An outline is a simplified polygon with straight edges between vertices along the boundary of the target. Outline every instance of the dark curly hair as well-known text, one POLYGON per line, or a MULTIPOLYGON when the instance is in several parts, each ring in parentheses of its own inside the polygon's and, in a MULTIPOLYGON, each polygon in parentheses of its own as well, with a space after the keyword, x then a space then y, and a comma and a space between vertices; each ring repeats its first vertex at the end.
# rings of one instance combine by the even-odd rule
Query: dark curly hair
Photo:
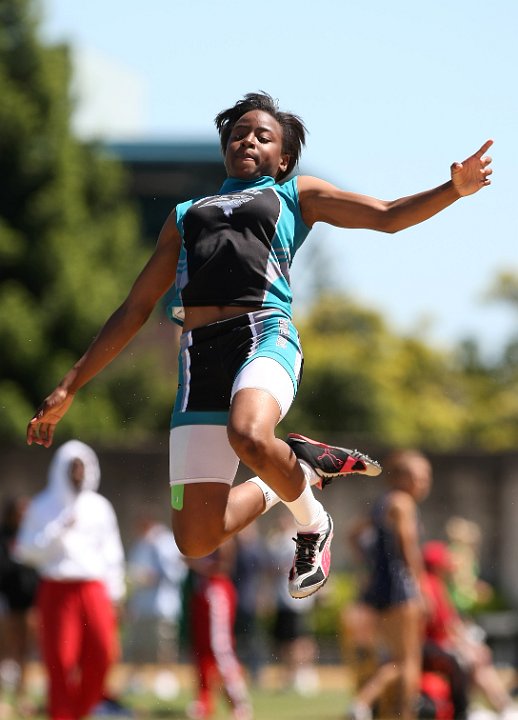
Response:
POLYGON ((268 94, 264 92, 258 93, 248 93, 232 107, 222 111, 215 117, 215 123, 219 133, 222 150, 225 154, 232 129, 236 122, 245 114, 254 110, 262 111, 271 115, 281 126, 283 138, 282 152, 289 155, 289 161, 286 170, 278 173, 276 180, 283 180, 292 172, 299 159, 302 148, 305 144, 306 128, 301 118, 294 114, 280 111, 275 100, 268 94))

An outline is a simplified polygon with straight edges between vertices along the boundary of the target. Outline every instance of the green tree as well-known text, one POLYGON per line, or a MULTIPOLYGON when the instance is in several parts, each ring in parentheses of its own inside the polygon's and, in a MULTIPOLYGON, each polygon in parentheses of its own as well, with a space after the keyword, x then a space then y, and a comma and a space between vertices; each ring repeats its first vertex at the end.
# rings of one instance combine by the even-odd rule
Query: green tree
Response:
MULTIPOLYGON (((471 411, 466 427, 466 438, 468 443, 493 451, 510 449, 515 450, 518 443, 518 395, 516 391, 518 384, 518 324, 500 355, 489 359, 482 357, 478 344, 473 341, 466 341, 459 347, 458 360, 466 381, 471 411)), ((486 300, 506 304, 515 315, 518 310, 518 273, 507 270, 495 276, 486 294, 486 300)))
POLYGON ((401 337, 394 333, 380 314, 359 306, 347 297, 332 295, 321 297, 307 317, 298 322, 307 361, 300 393, 285 423, 301 432, 362 442, 367 438, 384 446, 416 445, 428 449, 450 449, 463 442, 466 419, 469 413, 466 390, 462 373, 455 363, 452 354, 436 351, 420 339, 401 337))
MULTIPOLYGON (((136 215, 125 198, 125 179, 122 167, 95 144, 80 143, 71 132, 70 64, 67 46, 46 46, 39 40, 37 7, 32 0, 1 0, 0 9, 0 157, 2 176, 0 199, 0 427, 3 439, 21 438, 32 411, 86 347, 108 314, 120 303, 144 261, 136 215)), ((142 435, 167 422, 167 406, 171 401, 171 391, 164 392, 166 384, 174 386, 174 379, 156 372, 156 364, 163 361, 140 343, 118 360, 117 373, 104 372, 80 397, 60 427, 62 437, 73 434, 89 439, 100 437, 108 441, 142 435)))
POLYGON ((487 294, 487 299, 490 300, 503 302, 508 304, 516 311, 518 311, 518 271, 511 271, 507 270, 498 273, 490 287, 487 294))

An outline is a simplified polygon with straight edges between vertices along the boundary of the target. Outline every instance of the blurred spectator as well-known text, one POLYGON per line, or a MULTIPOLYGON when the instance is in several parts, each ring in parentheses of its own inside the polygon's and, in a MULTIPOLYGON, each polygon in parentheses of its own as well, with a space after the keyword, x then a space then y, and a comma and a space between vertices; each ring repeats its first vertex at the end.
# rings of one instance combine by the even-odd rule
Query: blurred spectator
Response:
POLYGON ((481 538, 481 529, 475 522, 459 516, 453 516, 447 522, 445 528, 451 560, 451 569, 448 580, 451 597, 456 607, 461 613, 469 615, 475 606, 489 601, 493 595, 493 591, 490 585, 480 579, 479 557, 481 538))
MULTIPOLYGON (((126 608, 124 659, 132 664, 154 663, 161 667, 156 675, 155 693, 163 698, 176 696, 180 684, 169 666, 178 661, 178 627, 182 601, 182 585, 187 572, 187 567, 174 539, 173 533, 166 524, 160 521, 160 508, 147 505, 136 517, 136 540, 129 549, 127 565, 128 597, 126 608)), ((131 689, 138 689, 138 672, 134 672, 130 681, 131 689)))
POLYGON ((375 611, 381 644, 387 656, 371 678, 358 689, 347 715, 355 720, 366 720, 372 716, 372 708, 390 685, 397 682, 396 713, 404 720, 415 718, 420 685, 423 607, 420 592, 420 579, 423 567, 419 543, 420 526, 417 505, 426 498, 431 488, 432 474, 430 463, 420 452, 413 450, 402 450, 391 453, 384 461, 385 477, 389 487, 375 503, 369 517, 359 520, 352 537, 356 538, 358 550, 366 555, 369 573, 361 601, 375 611))
POLYGON ((258 683, 261 668, 264 662, 264 638, 258 620, 258 604, 267 571, 269 571, 269 561, 268 552, 262 536, 258 531, 256 521, 242 530, 235 536, 236 542, 236 553, 233 577, 237 592, 237 610, 235 628, 238 655, 246 667, 253 683, 258 683))
POLYGON ((428 542, 423 548, 423 555, 425 570, 422 580, 422 588, 426 611, 426 618, 423 654, 423 670, 439 673, 448 680, 456 720, 464 720, 467 715, 469 700, 468 696, 469 674, 464 664, 447 641, 447 625, 450 620, 452 607, 445 584, 445 579, 452 568, 451 559, 444 544, 437 542, 428 542))
POLYGON ((109 501, 97 492, 100 480, 100 470, 97 456, 91 448, 75 439, 61 446, 53 456, 49 470, 47 487, 32 500, 23 519, 17 538, 15 550, 17 559, 38 569, 41 579, 37 596, 41 652, 49 680, 48 713, 52 720, 77 720, 86 716, 101 699, 108 670, 118 656, 116 605, 124 596, 124 555, 115 513, 109 501))
POLYGON ((29 501, 26 496, 14 496, 6 499, 3 506, 0 521, 0 621, 0 717, 5 718, 11 714, 11 705, 6 702, 6 689, 12 694, 14 709, 18 715, 24 716, 30 714, 32 707, 27 694, 26 679, 26 666, 35 645, 35 616, 34 611, 35 597, 39 579, 37 572, 32 568, 19 562, 12 556, 17 533, 29 501))
POLYGON ((378 634, 378 626, 377 615, 372 607, 359 600, 347 604, 341 612, 342 646, 345 663, 354 674, 355 685, 358 689, 374 672, 380 661, 380 646, 378 634))
POLYGON ((284 513, 278 515, 277 527, 268 539, 268 546, 274 573, 275 612, 272 632, 282 672, 281 686, 286 689, 291 688, 300 694, 307 695, 317 692, 319 685, 319 680, 315 665, 317 646, 311 626, 311 616, 315 601, 314 595, 301 599, 295 599, 290 595, 286 578, 293 561, 293 546, 296 529, 291 515, 284 513))
POLYGON ((508 717, 518 717, 517 711, 492 661, 490 650, 477 633, 473 632, 474 626, 466 625, 456 609, 448 592, 447 580, 452 566, 451 557, 445 544, 436 541, 425 544, 423 551, 426 568, 422 584, 427 610, 426 637, 428 645, 432 644, 437 648, 454 657, 467 674, 470 682, 482 692, 488 702, 495 711, 508 717))
POLYGON ((341 643, 344 662, 352 675, 355 691, 363 686, 374 674, 382 660, 378 627, 378 615, 377 610, 363 600, 363 595, 372 571, 369 564, 376 535, 373 525, 365 523, 365 519, 361 518, 352 528, 348 536, 353 553, 353 561, 356 561, 354 571, 358 589, 357 598, 343 607, 341 613, 341 643))
POLYGON ((190 598, 189 603, 190 633, 193 657, 198 679, 197 699, 187 707, 187 716, 193 720, 203 720, 211 715, 214 709, 213 689, 215 681, 220 680, 231 710, 233 720, 252 720, 253 713, 243 671, 235 652, 235 637, 234 628, 237 600, 237 594, 232 578, 235 559, 235 540, 228 541, 212 554, 204 558, 189 561, 190 573, 190 598))

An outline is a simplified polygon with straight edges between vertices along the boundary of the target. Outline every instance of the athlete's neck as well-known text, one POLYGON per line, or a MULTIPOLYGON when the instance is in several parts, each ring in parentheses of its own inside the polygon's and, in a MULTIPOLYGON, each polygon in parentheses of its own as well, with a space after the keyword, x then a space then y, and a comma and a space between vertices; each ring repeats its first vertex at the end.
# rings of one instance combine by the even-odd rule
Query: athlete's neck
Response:
POLYGON ((261 187, 267 187, 275 184, 275 179, 270 176, 261 176, 257 178, 249 179, 244 179, 228 176, 224 182, 220 190, 220 193, 232 192, 235 191, 261 187))

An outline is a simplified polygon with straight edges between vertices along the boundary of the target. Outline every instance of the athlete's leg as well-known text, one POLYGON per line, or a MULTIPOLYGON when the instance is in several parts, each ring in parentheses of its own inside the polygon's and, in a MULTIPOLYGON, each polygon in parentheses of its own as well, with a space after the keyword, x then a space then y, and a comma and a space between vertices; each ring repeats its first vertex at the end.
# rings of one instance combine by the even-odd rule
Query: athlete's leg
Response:
POLYGON ((421 668, 421 611, 416 600, 411 600, 391 608, 381 614, 379 620, 379 627, 381 639, 388 654, 388 659, 358 691, 349 715, 356 718, 367 717, 368 711, 392 682, 398 681, 400 691, 398 696, 400 707, 400 716, 402 720, 412 720, 416 715, 418 691, 421 668))
POLYGON ((381 618, 380 629, 391 658, 398 669, 400 674, 401 700, 401 720, 409 720, 416 717, 419 685, 422 663, 422 641, 421 637, 422 619, 422 612, 417 600, 410 600, 386 611, 381 618))
MULTIPOLYGON (((329 521, 321 505, 314 497, 309 485, 320 480, 312 467, 305 462, 301 465, 288 444, 275 437, 275 426, 287 414, 295 396, 295 389, 298 385, 298 375, 290 364, 285 365, 286 358, 279 360, 266 356, 258 356, 244 366, 235 379, 231 395, 232 401, 228 424, 228 431, 230 443, 242 461, 258 474, 252 479, 261 489, 265 497, 265 512, 278 500, 282 500, 293 514, 300 531, 310 532, 328 529, 329 521)), ((292 362, 297 366, 297 361, 292 358, 292 362)))
POLYGON ((254 483, 243 483, 231 489, 230 485, 224 482, 201 482, 185 484, 183 491, 183 508, 172 510, 172 527, 176 542, 181 552, 188 557, 202 557, 208 555, 221 545, 225 540, 245 527, 264 511, 264 495, 254 483))
MULTIPOLYGON (((180 551, 191 557, 199 557, 210 553, 229 537, 247 525, 265 510, 265 493, 270 485, 287 503, 299 524, 308 526, 308 531, 328 523, 323 507, 314 497, 295 455, 287 444, 275 437, 275 426, 290 407, 294 394, 293 380, 280 364, 269 358, 258 358, 246 366, 234 384, 227 431, 222 425, 189 425, 172 427, 171 436, 171 481, 174 493, 181 492, 183 496, 180 503, 173 502, 172 525, 180 551), (267 484, 245 483, 230 490, 240 459, 256 472, 265 476, 267 484), (246 387, 247 384, 262 384, 270 390, 246 387), (263 364, 268 363, 267 373, 263 364)), ((306 467, 306 473, 311 474, 311 469, 306 467)))
MULTIPOLYGON (((182 334, 179 368, 180 382, 172 418, 171 443, 171 483, 173 487, 173 527, 180 550, 188 556, 199 557, 209 553, 269 507, 266 501, 273 496, 287 504, 302 532, 313 535, 312 543, 323 551, 332 537, 332 523, 310 488, 311 479, 318 481, 312 462, 300 465, 294 450, 275 436, 275 427, 291 406, 300 378, 302 356, 296 330, 288 320, 260 313, 182 334), (230 490, 240 459, 261 477, 260 481, 230 490), (222 437, 223 422, 228 426, 228 436, 222 437)), ((314 554, 304 547, 304 556, 314 554)), ((316 455, 324 455, 320 444, 316 455)))
POLYGON ((252 388, 239 390, 233 399, 228 422, 228 436, 231 445, 240 459, 285 501, 290 502, 295 500, 300 496, 306 485, 306 478, 294 453, 284 441, 275 436, 275 429, 280 419, 280 409, 277 401, 268 391, 252 388))
MULTIPOLYGON (((321 503, 315 498, 311 486, 312 478, 318 480, 315 470, 305 463, 303 467, 287 444, 274 436, 275 427, 281 416, 279 409, 275 407, 277 400, 267 391, 251 387, 238 390, 233 400, 228 424, 230 441, 237 454, 261 479, 259 485, 267 499, 273 490, 293 515, 297 528, 294 562, 289 574, 289 592, 293 597, 303 598, 317 591, 327 580, 330 568, 330 547, 333 534, 333 522, 321 503)), ((291 382, 288 374, 280 368, 287 382, 291 382)))
MULTIPOLYGON (((232 535, 238 532, 260 515, 265 509, 264 493, 255 483, 247 482, 231 488, 238 462, 238 456, 228 444, 224 427, 212 427, 207 435, 209 439, 203 444, 203 428, 174 428, 171 435, 172 482, 183 486, 181 507, 172 510, 172 527, 180 552, 190 557, 201 557, 210 553, 232 535), (188 435, 201 438, 196 442, 186 439, 188 435), (211 461, 213 442, 217 456, 211 461), (184 450, 191 446, 190 453, 184 450)), ((263 475, 276 492, 295 504, 295 517, 303 524, 308 524, 317 514, 322 505, 312 496, 304 502, 298 500, 309 488, 295 455, 285 443, 274 436, 274 428, 279 418, 279 406, 269 394, 258 390, 242 390, 237 394, 232 406, 247 408, 247 418, 255 414, 254 432, 249 432, 247 442, 241 441, 242 459, 255 473, 263 475), (264 461, 260 459, 264 452, 267 456, 264 461), (310 513, 316 505, 317 512, 310 513)))

